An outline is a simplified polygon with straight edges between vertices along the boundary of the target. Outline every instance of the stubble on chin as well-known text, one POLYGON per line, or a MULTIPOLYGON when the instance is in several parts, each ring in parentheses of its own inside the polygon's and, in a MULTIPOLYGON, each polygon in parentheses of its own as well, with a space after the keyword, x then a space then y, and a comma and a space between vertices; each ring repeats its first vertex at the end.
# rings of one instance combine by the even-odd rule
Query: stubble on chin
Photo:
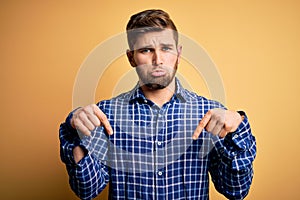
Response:
POLYGON ((140 84, 142 84, 141 86, 145 85, 144 86, 151 90, 158 90, 163 89, 169 86, 172 81, 174 78, 174 71, 173 74, 165 76, 166 77, 153 77, 150 75, 147 76, 149 77, 140 77, 140 84))
POLYGON ((145 84, 146 87, 151 90, 158 90, 163 89, 167 86, 164 85, 152 83, 147 83, 149 84, 145 84))
POLYGON ((140 69, 136 69, 140 80, 140 86, 142 87, 144 86, 151 90, 159 90, 168 87, 175 77, 176 72, 177 70, 178 65, 177 61, 173 69, 167 73, 168 74, 162 77, 153 77, 150 73, 146 75, 141 71, 138 70, 140 69))

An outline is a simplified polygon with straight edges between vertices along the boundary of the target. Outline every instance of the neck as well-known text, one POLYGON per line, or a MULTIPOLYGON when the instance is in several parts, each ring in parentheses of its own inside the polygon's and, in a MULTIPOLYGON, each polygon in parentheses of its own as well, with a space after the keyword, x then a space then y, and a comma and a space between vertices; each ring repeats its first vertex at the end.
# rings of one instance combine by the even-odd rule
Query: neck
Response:
POLYGON ((173 81, 166 87, 162 89, 154 89, 148 88, 148 87, 144 85, 141 87, 144 94, 146 98, 150 100, 160 107, 161 107, 171 99, 175 92, 175 87, 176 89, 175 83, 175 79, 173 79, 173 81))

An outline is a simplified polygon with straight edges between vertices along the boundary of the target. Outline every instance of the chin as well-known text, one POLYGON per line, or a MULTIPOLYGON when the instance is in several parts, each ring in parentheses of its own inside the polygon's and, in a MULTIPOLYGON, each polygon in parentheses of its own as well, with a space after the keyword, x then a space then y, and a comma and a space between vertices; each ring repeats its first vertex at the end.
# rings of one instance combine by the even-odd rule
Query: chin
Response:
POLYGON ((164 85, 153 83, 149 83, 144 85, 146 86, 146 87, 152 90, 158 90, 166 88, 166 86, 164 85))

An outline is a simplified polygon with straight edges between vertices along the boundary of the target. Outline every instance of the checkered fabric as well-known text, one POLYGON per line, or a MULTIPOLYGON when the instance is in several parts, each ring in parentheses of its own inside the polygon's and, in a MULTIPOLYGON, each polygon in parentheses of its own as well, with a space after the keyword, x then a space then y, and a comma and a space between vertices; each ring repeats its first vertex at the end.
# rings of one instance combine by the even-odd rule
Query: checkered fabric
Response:
POLYGON ((176 79, 176 91, 170 101, 160 107, 144 97, 141 89, 137 86, 132 90, 110 100, 101 101, 97 105, 107 116, 114 131, 113 135, 109 136, 103 127, 97 127, 90 136, 83 136, 70 126, 71 113, 65 123, 61 124, 60 133, 61 159, 66 165, 72 190, 82 199, 91 199, 95 197, 110 183, 109 194, 109 199, 192 199, 203 200, 209 199, 209 172, 217 190, 230 199, 243 199, 248 193, 252 181, 253 173, 252 163, 256 154, 256 143, 246 116, 236 131, 228 134, 225 138, 220 138, 211 134, 204 130, 198 140, 192 140, 193 133, 199 122, 208 110, 216 108, 225 108, 219 103, 197 95, 183 88, 176 79), (73 147, 81 145, 86 151, 86 155, 79 163, 75 164, 72 153, 73 147))

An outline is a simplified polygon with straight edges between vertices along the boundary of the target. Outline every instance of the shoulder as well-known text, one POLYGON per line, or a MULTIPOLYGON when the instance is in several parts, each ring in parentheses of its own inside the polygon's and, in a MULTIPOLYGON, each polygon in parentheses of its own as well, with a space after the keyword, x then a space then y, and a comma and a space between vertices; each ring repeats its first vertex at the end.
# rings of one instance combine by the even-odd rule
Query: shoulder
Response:
POLYGON ((224 108, 225 110, 225 106, 221 103, 219 101, 210 99, 192 92, 185 89, 184 91, 187 102, 189 102, 193 104, 196 104, 201 107, 208 110, 216 108, 224 108))
POLYGON ((98 101, 97 105, 102 111, 109 110, 107 109, 112 110, 110 109, 117 107, 115 106, 120 106, 128 103, 129 102, 131 97, 132 91, 128 91, 110 99, 98 101))

